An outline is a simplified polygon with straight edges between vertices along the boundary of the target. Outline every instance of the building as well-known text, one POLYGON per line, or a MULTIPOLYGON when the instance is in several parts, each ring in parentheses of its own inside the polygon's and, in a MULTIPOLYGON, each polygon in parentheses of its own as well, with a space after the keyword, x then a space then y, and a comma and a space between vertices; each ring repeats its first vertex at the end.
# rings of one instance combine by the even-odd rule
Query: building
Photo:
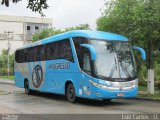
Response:
POLYGON ((35 32, 41 30, 52 27, 52 19, 50 18, 42 18, 21 16, 14 16, 4 15, 0 15, 0 53, 3 49, 8 50, 9 47, 12 54, 16 49, 32 42, 32 37, 35 32), (9 39, 9 43, 8 45, 8 41, 9 39))

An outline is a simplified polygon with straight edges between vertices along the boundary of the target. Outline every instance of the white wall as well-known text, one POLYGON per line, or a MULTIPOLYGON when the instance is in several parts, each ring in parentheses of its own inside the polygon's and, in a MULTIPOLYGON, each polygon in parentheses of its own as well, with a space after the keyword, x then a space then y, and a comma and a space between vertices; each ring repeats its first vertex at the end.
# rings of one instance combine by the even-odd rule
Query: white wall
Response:
POLYGON ((23 23, 18 22, 20 23, 16 22, 8 22, 0 21, 0 33, 4 33, 4 31, 14 31, 15 34, 23 34, 23 23))
MULTIPOLYGON (((41 18, 27 17, 8 16, 6 15, 0 15, 0 54, 4 48, 6 51, 8 48, 8 36, 6 36, 4 35, 4 31, 11 31, 11 32, 13 31, 14 33, 11 33, 9 37, 11 38, 12 36, 12 39, 10 39, 11 48, 10 51, 12 54, 16 49, 21 47, 24 46, 24 38, 25 40, 24 36, 24 32, 29 35, 28 31, 27 30, 27 25, 29 24, 34 25, 34 29, 35 27, 35 25, 47 24, 48 28, 52 22, 52 19, 41 18), (24 24, 25 25, 25 29, 24 26, 24 24), (25 24, 24 23, 25 21, 25 24)), ((26 41, 27 44, 31 43, 31 41, 26 41)), ((36 31, 30 31, 33 32, 31 35, 36 31)), ((27 40, 27 37, 26 38, 27 40)))
MULTIPOLYGON (((10 22, 0 21, 0 34, 4 34, 4 31, 14 31, 13 35, 14 34, 23 34, 23 23, 21 22, 10 22)), ((23 39, 17 38, 19 36, 15 35, 13 39, 10 39, 11 48, 10 51, 12 53, 18 48, 23 46, 23 39), (18 39, 20 40, 12 40, 14 39, 18 39)), ((0 42, 0 54, 4 48, 6 51, 8 48, 8 39, 1 37, 0 42)), ((12 33, 11 33, 9 37, 13 36, 12 35, 12 33)))

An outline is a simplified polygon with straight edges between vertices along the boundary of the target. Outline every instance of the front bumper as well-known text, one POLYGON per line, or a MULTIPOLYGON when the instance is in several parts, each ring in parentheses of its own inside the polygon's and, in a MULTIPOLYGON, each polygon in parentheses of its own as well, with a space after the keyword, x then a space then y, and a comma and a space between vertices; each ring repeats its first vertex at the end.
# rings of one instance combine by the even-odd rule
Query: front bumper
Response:
POLYGON ((119 91, 121 90, 115 91, 105 90, 94 86, 93 90, 94 92, 92 94, 93 99, 113 99, 128 98, 133 98, 137 97, 138 93, 138 86, 135 87, 129 90, 125 90, 119 91), (124 96, 119 96, 120 94, 124 96))

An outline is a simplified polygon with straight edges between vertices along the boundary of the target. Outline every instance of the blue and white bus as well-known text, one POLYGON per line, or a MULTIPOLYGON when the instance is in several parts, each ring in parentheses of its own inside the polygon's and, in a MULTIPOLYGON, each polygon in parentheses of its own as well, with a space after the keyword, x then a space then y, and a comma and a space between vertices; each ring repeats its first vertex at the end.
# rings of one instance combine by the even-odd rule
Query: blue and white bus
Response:
POLYGON ((132 98, 137 96, 138 90, 138 81, 136 71, 136 66, 134 57, 133 53, 133 49, 139 50, 143 58, 145 61, 146 57, 145 51, 139 47, 132 47, 129 42, 128 38, 124 37, 124 36, 108 32, 95 31, 83 30, 76 30, 57 35, 38 41, 16 50, 15 55, 15 83, 17 87, 25 88, 25 94, 31 94, 32 90, 36 91, 66 95, 67 99, 71 102, 75 101, 77 97, 92 99, 96 99, 109 100, 117 98, 132 98))

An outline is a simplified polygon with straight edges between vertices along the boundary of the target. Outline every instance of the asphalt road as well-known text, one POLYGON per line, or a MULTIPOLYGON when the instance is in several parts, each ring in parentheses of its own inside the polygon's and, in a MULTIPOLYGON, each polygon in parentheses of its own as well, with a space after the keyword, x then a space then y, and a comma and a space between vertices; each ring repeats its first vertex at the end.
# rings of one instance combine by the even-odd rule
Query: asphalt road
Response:
POLYGON ((136 114, 134 113, 142 114, 147 113, 151 114, 155 114, 160 113, 160 103, 158 102, 147 101, 132 99, 120 99, 112 100, 112 101, 108 103, 100 101, 89 100, 85 99, 79 99, 77 103, 72 103, 68 102, 64 96, 52 94, 40 93, 35 93, 32 95, 25 95, 24 90, 19 88, 17 88, 13 85, 9 84, 0 84, 0 89, 5 90, 10 92, 5 92, 4 94, 0 94, 0 113, 17 113, 21 114, 22 113, 27 114, 56 114, 131 114, 129 113, 136 114))

